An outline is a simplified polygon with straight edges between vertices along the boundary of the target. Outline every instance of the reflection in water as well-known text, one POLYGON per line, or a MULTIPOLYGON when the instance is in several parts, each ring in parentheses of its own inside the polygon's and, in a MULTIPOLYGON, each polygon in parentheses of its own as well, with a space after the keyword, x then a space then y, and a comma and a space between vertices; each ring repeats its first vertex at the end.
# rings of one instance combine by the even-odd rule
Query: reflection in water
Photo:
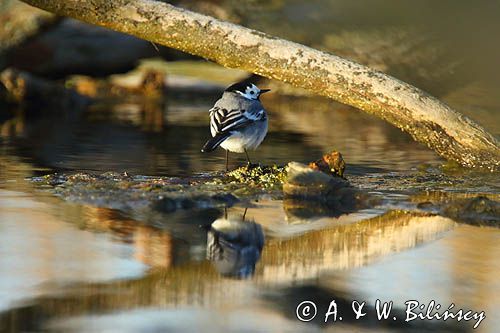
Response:
POLYGON ((410 249, 422 244, 435 240, 454 227, 454 222, 450 219, 437 216, 430 216, 400 212, 390 212, 381 216, 345 225, 339 225, 323 230, 316 230, 294 238, 280 241, 270 241, 263 253, 261 269, 256 275, 264 282, 294 282, 317 278, 323 274, 338 270, 350 269, 367 265, 383 257, 410 249))
POLYGON ((207 259, 212 261, 218 272, 224 276, 239 278, 247 278, 254 274, 256 264, 260 257, 261 252, 264 245, 264 234, 260 225, 253 221, 245 220, 246 208, 243 217, 238 217, 233 216, 228 217, 226 212, 225 216, 214 221, 211 225, 207 235, 207 259))
MULTIPOLYGON (((83 324, 74 330, 84 331, 95 313, 125 311, 118 316, 133 318, 136 310, 145 315, 159 313, 162 323, 181 311, 187 319, 171 331, 195 331, 209 321, 202 318, 231 318, 238 323, 233 331, 252 331, 253 326, 244 324, 246 320, 265 317, 270 328, 297 327, 290 302, 308 296, 300 290, 300 285, 314 284, 327 296, 359 299, 393 291, 393 298, 419 298, 429 290, 449 301, 462 300, 456 295, 472 286, 481 286, 478 293, 468 292, 470 304, 491 311, 500 305, 498 299, 485 296, 500 290, 496 278, 500 269, 493 261, 487 268, 481 261, 463 266, 463 258, 475 258, 470 249, 499 233, 479 230, 478 241, 472 245, 469 236, 460 241, 446 241, 456 231, 454 222, 444 218, 399 212, 372 219, 381 210, 361 211, 336 218, 325 216, 312 218, 282 205, 280 201, 262 201, 248 214, 258 222, 215 222, 208 234, 198 227, 213 221, 220 211, 190 210, 173 214, 139 212, 130 217, 114 210, 65 203, 39 191, 27 178, 52 171, 40 167, 134 172, 147 175, 182 174, 219 169, 219 157, 200 155, 198 151, 206 133, 206 107, 168 107, 167 123, 162 123, 163 112, 150 111, 151 118, 139 109, 93 110, 79 118, 46 118, 31 120, 19 118, 5 124, 1 131, 2 149, 0 153, 0 188, 23 193, 26 200, 15 199, 20 205, 29 201, 29 205, 10 210, 2 203, 0 230, 0 286, 7 300, 0 315, 0 331, 35 331, 53 327, 65 332, 74 328, 68 319, 74 316, 83 324), (432 271, 440 269, 440 274, 414 277, 413 284, 421 282, 426 287, 410 293, 411 288, 397 289, 378 280, 364 281, 360 269, 384 275, 388 268, 379 263, 397 254, 412 253, 415 268, 396 261, 389 268, 405 267, 404 271, 426 271, 427 263, 418 263, 433 254, 416 249, 420 244, 437 244, 442 254, 432 271), (207 241, 218 245, 218 255, 213 263, 206 260, 207 241), (234 226, 245 235, 236 237, 225 230, 224 225, 234 226), (269 298, 268 294, 292 296, 280 300, 269 298), (253 278, 243 281, 224 277, 243 277, 253 274, 253 278), (317 286, 329 282, 330 293, 317 286), (43 212, 31 207, 43 203, 43 212), (262 230, 266 232, 266 246, 262 247, 263 241, 262 230), (184 138, 182 147, 177 143, 180 136, 184 138), (468 278, 453 278, 458 273, 468 278), (345 281, 360 281, 353 286, 345 281), (253 245, 241 245, 243 239, 253 245), (445 275, 447 283, 440 285, 445 275), (470 253, 460 256, 451 253, 470 253)), ((305 100, 298 111, 289 109, 296 101, 283 99, 274 104, 274 120, 266 145, 257 153, 262 154, 264 163, 315 159, 323 150, 335 145, 345 152, 348 163, 360 163, 349 169, 346 177, 374 190, 380 187, 379 179, 365 174, 368 166, 409 169, 419 163, 437 160, 433 154, 379 121, 316 99, 305 100), (365 130, 356 131, 362 122, 365 130)), ((150 321, 145 319, 136 323, 136 331, 154 330, 150 321)), ((471 174, 470 186, 485 186, 484 176, 471 174)), ((373 168, 371 172, 380 173, 386 184, 391 182, 391 173, 373 168)), ((95 331, 105 329, 110 322, 95 321, 95 331)), ((357 329, 373 328, 360 322, 349 322, 357 329)), ((387 327, 388 331, 401 330, 401 325, 387 327)), ((226 331, 225 324, 212 331, 226 331)), ((414 186, 411 177, 404 186, 414 186)))
MULTIPOLYGON (((54 206, 33 199, 28 194, 0 189, 0 311, 7 309, 24 299, 28 299, 34 296, 53 293, 60 284, 80 282, 105 281, 120 278, 130 278, 141 276, 147 267, 126 254, 127 247, 122 244, 111 241, 109 235, 101 235, 87 231, 79 230, 58 216, 60 214, 54 206)), ((61 207, 67 214, 72 214, 72 206, 61 207)), ((78 207, 75 212, 81 217, 78 207)))
POLYGON ((128 218, 116 210, 90 206, 83 206, 84 213, 85 229, 108 232, 118 240, 133 246, 135 259, 151 267, 163 267, 168 268, 174 263, 174 247, 182 247, 181 242, 173 237, 168 231, 142 224, 138 221, 128 218))
MULTIPOLYGON (((377 259, 427 243, 437 238, 453 226, 452 222, 444 218, 414 215, 400 212, 347 225, 335 226, 323 231, 314 231, 285 240, 277 238, 268 239, 253 279, 248 281, 229 280, 220 275, 208 261, 199 261, 194 257, 182 264, 159 267, 149 274, 139 279, 98 283, 77 283, 62 289, 62 293, 35 298, 27 306, 9 310, 1 315, 0 321, 4 323, 4 329, 22 328, 25 322, 29 322, 33 313, 38 313, 40 317, 33 324, 40 329, 50 320, 59 327, 67 327, 65 319, 75 316, 84 322, 93 318, 89 314, 119 310, 124 311, 140 308, 163 308, 167 313, 172 307, 192 309, 193 305, 221 313, 228 308, 240 310, 236 318, 254 316, 264 310, 276 314, 276 309, 282 309, 281 303, 268 298, 268 294, 281 294, 284 287, 309 283, 319 278, 323 279, 330 274, 370 263, 377 259)), ((224 241, 223 251, 248 248, 252 258, 256 258, 263 241, 262 228, 253 222, 233 217, 216 220, 211 227, 224 241)), ((145 253, 164 253, 164 247, 168 242, 159 244, 154 241, 155 232, 146 232, 141 243, 150 248, 145 253)), ((234 262, 222 265, 223 273, 248 272, 252 270, 234 262)), ((127 224, 111 223, 105 228, 115 234, 120 227, 128 229, 127 224)), ((283 316, 293 322, 287 307, 285 311, 271 319, 283 321, 283 316)), ((187 325, 198 325, 203 318, 193 317, 187 325)), ((147 331, 150 324, 146 319, 138 326, 147 331)), ((346 298, 357 298, 362 297, 354 292, 346 298)), ((116 233, 124 236, 129 231, 116 233)), ((361 321, 352 325, 364 325, 361 321)), ((173 242, 173 251, 178 246, 173 242)), ((294 297, 304 295, 297 292, 294 297)))
MULTIPOLYGON (((211 104, 201 101, 197 106, 187 101, 181 102, 169 99, 164 105, 143 103, 109 104, 97 106, 82 114, 61 117, 45 113, 40 117, 27 117, 21 113, 17 116, 0 124, 0 136, 11 141, 18 155, 27 156, 37 165, 58 170, 105 171, 126 172, 133 174, 182 176, 204 171, 217 171, 224 154, 203 155, 198 151, 206 138, 207 125, 206 116, 211 104), (179 136, 183 138, 181 146, 178 141, 179 136)), ((266 143, 256 153, 263 164, 277 163, 282 164, 295 160, 304 162, 316 159, 324 152, 333 148, 347 153, 346 159, 350 166, 361 163, 371 167, 410 168, 421 161, 432 162, 440 161, 434 153, 416 143, 396 129, 377 119, 321 98, 308 98, 298 99, 269 96, 270 129, 266 143), (359 123, 364 123, 364 131, 357 131, 359 123)))

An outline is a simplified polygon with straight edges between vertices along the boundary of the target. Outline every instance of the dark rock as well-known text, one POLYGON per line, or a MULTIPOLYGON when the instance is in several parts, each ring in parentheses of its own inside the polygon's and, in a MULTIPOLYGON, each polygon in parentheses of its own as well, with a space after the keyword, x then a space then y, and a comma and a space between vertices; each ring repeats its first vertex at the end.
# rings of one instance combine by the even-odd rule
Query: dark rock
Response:
POLYGON ((177 208, 177 204, 176 201, 170 198, 162 198, 152 203, 152 207, 154 210, 166 213, 174 212, 177 208))
POLYGON ((437 207, 433 204, 433 203, 429 201, 425 201, 417 204, 417 208, 424 210, 431 210, 437 207))
POLYGON ((472 225, 489 226, 500 227, 500 202, 495 200, 490 199, 484 196, 477 196, 477 197, 454 200, 445 204, 441 210, 441 213, 445 216, 449 217, 457 221, 472 225))
MULTIPOLYGON (((4 110, 6 105, 8 104, 7 102, 8 96, 8 92, 6 88, 2 82, 0 80, 0 109, 4 110)), ((1 113, 0 111, 0 117, 3 117, 5 116, 2 111, 1 113)), ((3 118, 0 118, 1 119, 3 118)))

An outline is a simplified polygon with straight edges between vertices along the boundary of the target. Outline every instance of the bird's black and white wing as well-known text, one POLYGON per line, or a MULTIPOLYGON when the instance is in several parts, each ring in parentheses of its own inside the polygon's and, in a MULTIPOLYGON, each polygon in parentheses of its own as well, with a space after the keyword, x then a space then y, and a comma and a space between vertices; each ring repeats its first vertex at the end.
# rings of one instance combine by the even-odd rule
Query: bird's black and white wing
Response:
POLYGON ((256 110, 232 109, 230 110, 216 106, 209 111, 210 121, 210 128, 212 136, 222 133, 242 128, 256 121, 265 119, 265 113, 264 109, 256 110))

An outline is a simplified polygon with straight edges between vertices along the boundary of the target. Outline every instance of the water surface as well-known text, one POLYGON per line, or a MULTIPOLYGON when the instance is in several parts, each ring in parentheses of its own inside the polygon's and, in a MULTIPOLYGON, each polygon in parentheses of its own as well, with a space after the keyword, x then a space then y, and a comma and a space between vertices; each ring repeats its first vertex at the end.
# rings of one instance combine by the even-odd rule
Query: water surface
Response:
MULTIPOLYGON (((414 216, 404 213, 377 218, 391 207, 404 208, 410 194, 422 189, 420 184, 406 174, 428 175, 428 187, 433 185, 432 172, 417 170, 439 169, 440 159, 398 131, 371 117, 321 99, 307 99, 295 103, 309 106, 309 111, 284 112, 289 105, 277 96, 263 102, 270 104, 271 130, 263 146, 251 157, 266 164, 313 160, 329 149, 342 150, 348 163, 347 175, 357 185, 381 194, 387 202, 381 206, 336 218, 325 216, 309 217, 297 216, 279 201, 261 200, 248 209, 246 218, 263 226, 266 242, 253 276, 242 280, 223 276, 206 256, 207 226, 224 212, 215 210, 188 210, 164 215, 153 225, 146 220, 136 220, 119 211, 67 202, 31 181, 30 177, 55 172, 100 172, 113 171, 147 175, 185 176, 220 169, 223 165, 223 153, 201 154, 199 150, 207 136, 206 117, 209 101, 194 105, 188 101, 151 110, 160 116, 146 117, 140 104, 93 110, 73 117, 20 119, 20 129, 2 136, 0 188, 1 223, 0 228, 0 290, 3 330, 14 331, 22 329, 89 332, 112 330, 136 332, 156 330, 195 331, 202 327, 210 331, 312 331, 325 328, 316 320, 307 325, 296 320, 293 306, 306 299, 316 299, 320 304, 330 298, 347 302, 360 299, 373 304, 377 298, 394 301, 402 312, 405 299, 416 299, 424 303, 431 300, 492 313, 499 304, 498 261, 499 229, 464 226, 446 218, 414 216), (391 177, 404 180, 391 191, 391 177), (161 122, 147 123, 151 117, 161 122), (363 131, 356 130, 362 122, 363 131)), ((462 185, 462 190, 495 193, 497 185, 490 174, 473 173, 466 176, 474 180, 462 185)), ((369 330, 374 323, 350 320, 342 324, 326 325, 327 331, 335 328, 369 330)), ((458 329, 435 322, 413 328, 440 331, 458 329)), ((492 314, 479 328, 491 333, 498 323, 492 314)), ((229 208, 229 215, 242 216, 244 207, 229 208)), ((408 328, 403 324, 383 328, 390 331, 408 328)), ((241 156, 235 156, 233 166, 243 162, 241 156)), ((468 330, 472 325, 462 324, 458 328, 468 330)))

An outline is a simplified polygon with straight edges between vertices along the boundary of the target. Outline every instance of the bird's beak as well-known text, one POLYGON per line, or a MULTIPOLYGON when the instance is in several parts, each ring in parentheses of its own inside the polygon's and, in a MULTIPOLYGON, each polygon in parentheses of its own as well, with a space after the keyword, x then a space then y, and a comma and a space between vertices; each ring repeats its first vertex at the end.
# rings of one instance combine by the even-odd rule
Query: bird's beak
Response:
POLYGON ((270 91, 270 89, 261 89, 259 95, 261 95, 265 93, 270 91))

